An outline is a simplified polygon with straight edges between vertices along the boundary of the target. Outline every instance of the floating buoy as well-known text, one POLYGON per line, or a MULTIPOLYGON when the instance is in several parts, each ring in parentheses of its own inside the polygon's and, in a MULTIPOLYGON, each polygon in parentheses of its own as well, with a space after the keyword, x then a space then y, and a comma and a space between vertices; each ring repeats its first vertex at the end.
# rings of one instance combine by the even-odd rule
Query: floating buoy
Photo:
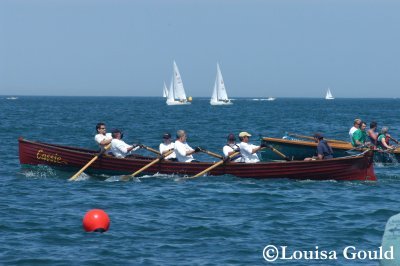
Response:
POLYGON ((106 212, 100 209, 92 209, 86 213, 83 219, 83 227, 86 232, 100 232, 102 233, 108 230, 110 225, 110 221, 109 217, 106 212))
POLYGON ((190 96, 186 99, 190 102, 192 101, 192 97, 190 96))

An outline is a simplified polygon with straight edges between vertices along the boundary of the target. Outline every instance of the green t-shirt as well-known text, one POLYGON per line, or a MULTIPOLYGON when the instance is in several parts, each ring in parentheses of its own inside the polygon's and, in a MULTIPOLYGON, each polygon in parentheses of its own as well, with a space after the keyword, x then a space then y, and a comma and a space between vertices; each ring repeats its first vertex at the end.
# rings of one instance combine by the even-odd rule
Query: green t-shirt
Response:
POLYGON ((367 138, 367 134, 366 132, 361 130, 362 129, 358 129, 353 133, 352 140, 352 144, 355 148, 356 144, 356 140, 357 140, 361 143, 364 144, 367 138))

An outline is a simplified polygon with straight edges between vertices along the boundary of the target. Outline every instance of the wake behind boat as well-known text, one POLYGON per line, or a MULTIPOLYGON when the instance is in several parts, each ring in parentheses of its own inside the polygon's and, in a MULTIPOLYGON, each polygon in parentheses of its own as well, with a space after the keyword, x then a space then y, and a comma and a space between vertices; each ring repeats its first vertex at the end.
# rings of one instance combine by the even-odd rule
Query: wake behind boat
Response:
POLYGON ((190 101, 190 97, 188 101, 183 84, 179 70, 175 61, 173 63, 173 76, 171 85, 167 94, 167 102, 166 100, 167 105, 187 105, 191 104, 190 101))
MULTIPOLYGON (((233 175, 238 177, 251 178, 283 178, 307 180, 350 180, 375 181, 376 177, 374 171, 372 161, 372 156, 368 151, 361 154, 347 157, 315 161, 292 161, 245 163, 241 163, 227 162, 216 167, 207 173, 210 175, 233 175)), ((31 141, 19 137, 19 160, 22 165, 47 165, 66 170, 75 170, 85 165, 97 155, 99 151, 31 141)), ((152 162, 156 158, 138 155, 128 158, 120 158, 104 155, 98 158, 87 170, 89 172, 97 172, 119 174, 127 174, 135 172, 152 162)), ((172 175, 170 174, 186 175, 193 176, 207 169, 215 163, 209 162, 194 162, 188 163, 160 160, 145 170, 142 174, 154 174, 158 173, 172 175)))
POLYGON ((229 98, 228 97, 220 68, 218 62, 217 65, 217 74, 215 82, 212 96, 210 100, 210 104, 213 105, 229 105, 233 104, 229 98))

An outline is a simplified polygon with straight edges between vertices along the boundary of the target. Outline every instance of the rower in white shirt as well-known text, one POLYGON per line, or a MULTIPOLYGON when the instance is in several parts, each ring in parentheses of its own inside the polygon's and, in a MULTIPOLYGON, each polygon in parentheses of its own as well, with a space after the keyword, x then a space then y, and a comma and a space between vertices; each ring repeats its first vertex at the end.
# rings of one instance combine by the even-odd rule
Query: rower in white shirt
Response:
POLYGON ((362 121, 361 119, 355 119, 354 122, 353 126, 349 131, 350 142, 353 143, 353 136, 354 132, 360 128, 362 121))
POLYGON ((119 129, 115 129, 113 130, 112 131, 112 136, 113 138, 111 142, 111 147, 110 151, 115 157, 120 158, 124 158, 129 155, 131 155, 131 152, 138 150, 141 146, 139 145, 129 145, 122 140, 123 135, 121 131, 119 129))
POLYGON ((246 132, 241 132, 239 135, 241 142, 239 145, 240 151, 242 158, 241 157, 241 162, 250 163, 255 163, 260 161, 257 152, 263 147, 254 145, 248 143, 249 141, 250 134, 246 132))
POLYGON ((96 125, 96 131, 97 133, 94 138, 97 144, 102 148, 107 145, 111 143, 112 139, 111 133, 106 133, 106 125, 103 123, 101 122, 96 125))
POLYGON ((193 154, 200 151, 202 149, 199 147, 194 148, 196 149, 191 148, 186 142, 187 136, 184 130, 178 130, 177 133, 177 139, 175 142, 174 151, 176 155, 177 160, 180 162, 187 162, 198 161, 193 158, 192 154, 193 154))
MULTIPOLYGON (((174 142, 171 141, 171 134, 169 133, 165 133, 163 136, 163 141, 164 142, 160 143, 159 148, 160 154, 164 154, 171 150, 174 150, 175 144, 174 146, 174 142)), ((164 160, 177 161, 175 152, 172 152, 171 154, 164 158, 166 159, 164 160)))
MULTIPOLYGON (((228 135, 226 144, 223 148, 223 153, 225 157, 225 158, 232 155, 233 154, 240 151, 239 145, 236 143, 236 139, 235 135, 231 133, 231 134, 228 135)), ((241 155, 238 155, 231 159, 231 162, 241 162, 241 155)))

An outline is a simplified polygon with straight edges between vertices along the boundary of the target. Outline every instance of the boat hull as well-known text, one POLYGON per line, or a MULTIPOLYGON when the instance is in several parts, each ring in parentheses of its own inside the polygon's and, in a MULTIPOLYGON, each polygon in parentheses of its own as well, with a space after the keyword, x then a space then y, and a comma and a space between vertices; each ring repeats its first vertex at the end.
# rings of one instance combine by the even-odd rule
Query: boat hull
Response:
POLYGON ((190 105, 191 103, 192 102, 183 101, 185 102, 177 101, 167 101, 166 104, 169 105, 190 105))
MULTIPOLYGON (((307 157, 311 157, 315 155, 316 151, 317 143, 309 141, 272 138, 263 137, 263 140, 267 141, 267 143, 287 156, 295 160, 302 160, 307 157)), ((396 149, 393 153, 388 153, 378 150, 374 151, 374 161, 377 162, 391 163, 395 161, 400 161, 400 149, 396 149)), ((358 152, 353 150, 354 148, 350 143, 337 143, 328 141, 333 150, 335 158, 342 157, 350 155, 349 152, 352 149, 354 154, 358 152)), ((263 161, 278 160, 283 159, 271 150, 263 150, 261 153, 261 160, 263 161)))
POLYGON ((210 101, 210 104, 216 106, 227 105, 231 105, 234 104, 230 101, 226 102, 222 101, 210 101))
MULTIPOLYGON (((376 179, 372 162, 372 157, 366 153, 361 155, 319 161, 264 162, 254 163, 233 163, 229 162, 221 165, 215 168, 208 173, 210 175, 232 175, 245 178, 283 178, 313 180, 364 180, 375 181, 376 179)), ((54 166, 64 169, 80 169, 96 155, 97 151, 31 141, 19 138, 19 158, 21 164, 34 165, 45 165, 54 166)), ((132 158, 117 158, 109 156, 102 156, 93 163, 87 170, 88 172, 92 171, 101 172, 113 172, 121 174, 126 174, 134 172, 153 161, 156 158, 141 156, 139 155, 132 158)), ((193 176, 213 165, 211 162, 196 162, 188 163, 165 161, 161 161, 146 169, 146 174, 155 174, 155 173, 193 176)))

